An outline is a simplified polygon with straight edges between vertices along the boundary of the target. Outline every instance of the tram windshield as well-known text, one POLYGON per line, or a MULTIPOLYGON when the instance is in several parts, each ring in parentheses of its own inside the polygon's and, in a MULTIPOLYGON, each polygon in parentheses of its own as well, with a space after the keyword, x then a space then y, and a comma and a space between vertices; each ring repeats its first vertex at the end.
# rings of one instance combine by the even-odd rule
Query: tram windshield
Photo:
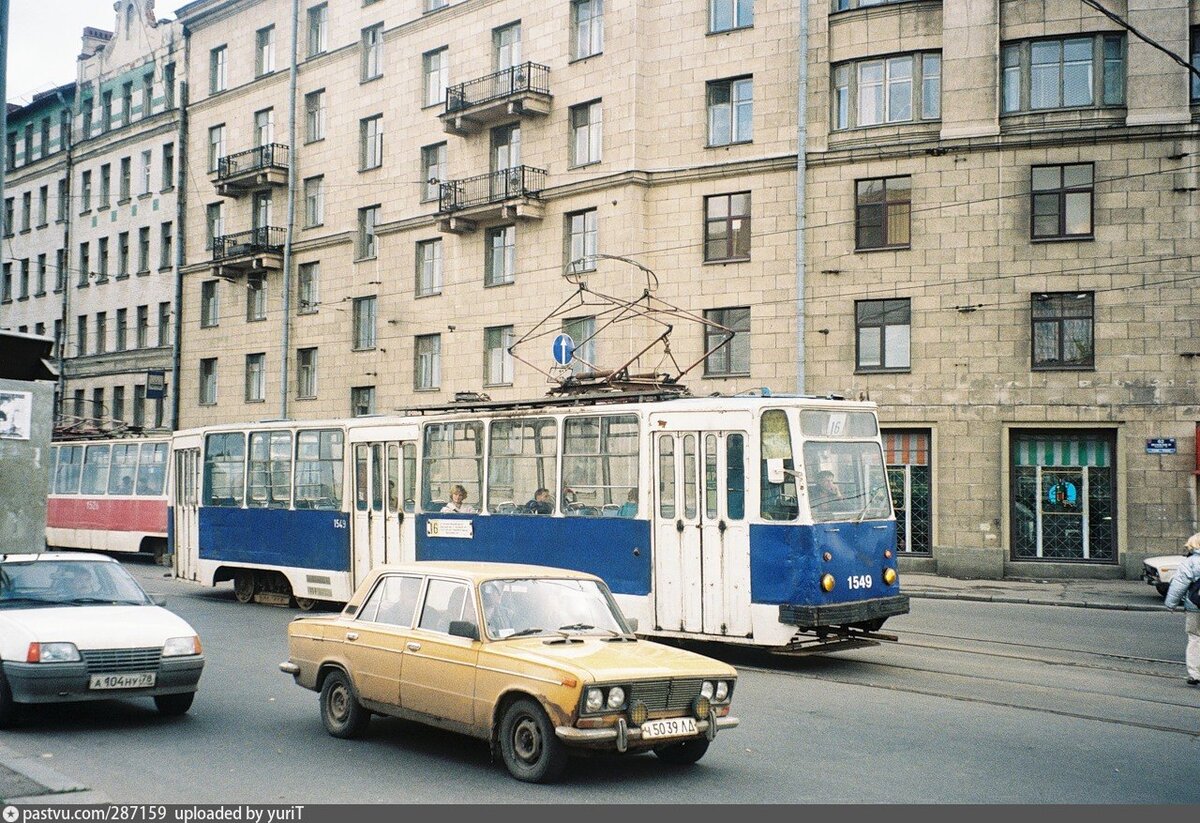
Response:
POLYGON ((807 495, 814 522, 877 519, 887 519, 891 513, 891 504, 882 452, 878 442, 831 442, 809 441, 803 445, 804 468, 807 480, 807 495))

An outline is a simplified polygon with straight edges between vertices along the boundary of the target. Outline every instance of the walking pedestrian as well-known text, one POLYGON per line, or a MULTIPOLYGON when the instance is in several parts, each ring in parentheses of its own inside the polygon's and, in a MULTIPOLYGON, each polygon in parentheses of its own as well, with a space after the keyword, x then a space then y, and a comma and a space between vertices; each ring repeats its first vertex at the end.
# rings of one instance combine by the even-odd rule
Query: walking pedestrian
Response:
POLYGON ((1200 608, 1187 597, 1188 588, 1195 581, 1200 580, 1200 533, 1195 533, 1186 542, 1185 558, 1174 573, 1165 600, 1165 605, 1174 611, 1182 604, 1185 611, 1185 628, 1187 636, 1186 656, 1187 684, 1191 686, 1200 685, 1200 608))

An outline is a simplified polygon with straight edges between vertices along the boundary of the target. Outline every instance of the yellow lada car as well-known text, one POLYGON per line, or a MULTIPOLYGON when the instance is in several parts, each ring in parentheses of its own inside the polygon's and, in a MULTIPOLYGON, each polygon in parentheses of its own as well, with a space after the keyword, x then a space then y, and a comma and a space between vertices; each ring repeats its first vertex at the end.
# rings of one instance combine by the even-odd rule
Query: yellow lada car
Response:
POLYGON ((488 740, 514 778, 547 783, 560 776, 569 755, 596 751, 635 752, 648 750, 672 764, 693 764, 702 757, 718 731, 739 724, 729 711, 737 673, 731 666, 701 655, 636 638, 605 584, 593 575, 551 568, 493 563, 419 562, 379 567, 369 574, 340 615, 298 617, 288 626, 288 660, 279 666, 301 686, 318 692, 322 721, 331 735, 349 738, 363 733, 372 713, 406 718, 488 740))

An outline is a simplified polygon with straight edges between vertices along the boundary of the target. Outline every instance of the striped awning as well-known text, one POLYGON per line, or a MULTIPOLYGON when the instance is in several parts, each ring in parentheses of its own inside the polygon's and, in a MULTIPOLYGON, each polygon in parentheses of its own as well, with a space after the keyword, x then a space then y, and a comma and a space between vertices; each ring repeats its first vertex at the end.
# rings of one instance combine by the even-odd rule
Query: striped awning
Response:
POLYGON ((925 432, 914 432, 894 431, 882 433, 886 464, 895 466, 902 465, 929 465, 929 435, 925 432))
POLYGON ((1110 444, 1103 440, 1080 438, 1066 438, 1062 439, 1030 439, 1018 441, 1015 446, 1015 458, 1017 466, 1109 467, 1111 461, 1110 444))

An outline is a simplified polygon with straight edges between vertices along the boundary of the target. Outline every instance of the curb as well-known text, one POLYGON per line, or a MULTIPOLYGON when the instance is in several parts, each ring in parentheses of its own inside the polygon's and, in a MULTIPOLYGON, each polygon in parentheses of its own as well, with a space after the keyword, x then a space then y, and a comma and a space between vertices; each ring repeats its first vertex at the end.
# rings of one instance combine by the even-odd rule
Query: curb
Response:
POLYGON ((73 804, 94 804, 110 802, 108 798, 100 792, 96 792, 46 765, 42 759, 20 754, 0 744, 0 769, 8 771, 46 789, 44 793, 14 797, 4 798, 3 802, 9 804, 66 803, 73 804))
POLYGON ((1133 604, 1079 600, 1068 601, 1000 595, 987 595, 914 590, 901 590, 911 598, 983 602, 1030 605, 1146 612, 1170 612, 1164 605, 1133 604))

